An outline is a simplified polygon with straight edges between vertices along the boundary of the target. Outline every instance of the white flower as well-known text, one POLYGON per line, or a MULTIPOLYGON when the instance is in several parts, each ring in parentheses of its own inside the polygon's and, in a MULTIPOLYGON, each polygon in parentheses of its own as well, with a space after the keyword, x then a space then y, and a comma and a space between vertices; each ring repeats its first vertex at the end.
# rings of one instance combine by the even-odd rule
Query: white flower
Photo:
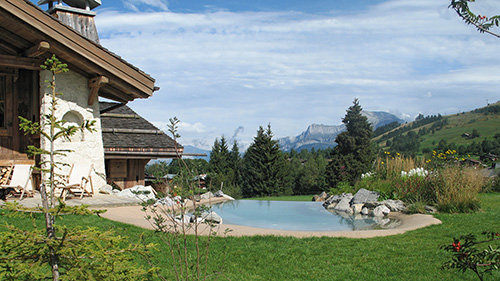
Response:
POLYGON ((361 175, 361 177, 362 179, 367 177, 371 177, 375 175, 375 173, 373 172, 368 172, 366 173, 361 175))
POLYGON ((402 177, 407 176, 416 176, 425 177, 430 174, 429 173, 429 172, 423 168, 419 167, 421 168, 416 168, 412 169, 408 172, 402 171, 401 174, 402 177))

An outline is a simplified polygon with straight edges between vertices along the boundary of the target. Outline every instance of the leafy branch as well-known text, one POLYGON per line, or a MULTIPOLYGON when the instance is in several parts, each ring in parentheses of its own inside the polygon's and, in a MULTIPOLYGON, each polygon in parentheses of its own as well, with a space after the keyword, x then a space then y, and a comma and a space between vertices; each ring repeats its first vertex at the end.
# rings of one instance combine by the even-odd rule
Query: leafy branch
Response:
POLYGON ((463 235, 458 238, 453 238, 453 243, 451 244, 442 245, 441 249, 454 253, 451 260, 443 264, 442 269, 456 269, 464 273, 468 270, 474 271, 478 279, 482 281, 485 273, 491 274, 493 270, 498 270, 500 266, 500 245, 497 244, 494 248, 494 242, 500 241, 500 234, 497 232, 483 232, 484 240, 478 240, 476 236, 472 234, 463 235), (483 245, 488 245, 480 249, 478 246, 485 244, 483 245))
POLYGON ((454 9, 459 16, 468 24, 476 27, 480 33, 487 33, 496 37, 500 39, 500 34, 491 31, 490 29, 495 26, 498 27, 500 23, 500 15, 496 15, 491 17, 489 17, 482 15, 477 15, 471 11, 469 6, 469 2, 475 2, 475 0, 452 0, 449 8, 454 9))

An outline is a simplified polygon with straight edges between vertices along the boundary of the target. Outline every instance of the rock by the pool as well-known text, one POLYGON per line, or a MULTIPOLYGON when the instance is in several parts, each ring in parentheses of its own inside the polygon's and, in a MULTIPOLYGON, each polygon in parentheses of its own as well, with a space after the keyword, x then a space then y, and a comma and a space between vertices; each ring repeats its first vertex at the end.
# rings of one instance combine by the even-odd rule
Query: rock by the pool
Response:
POLYGON ((403 201, 399 200, 396 200, 388 199, 381 202, 386 206, 393 212, 401 212, 405 209, 405 205, 403 201))
POLYGON ((338 204, 341 200, 341 199, 349 195, 352 200, 352 194, 350 193, 342 193, 344 194, 337 195, 333 195, 329 197, 328 198, 323 204, 324 207, 328 209, 333 209, 337 203, 338 204))
POLYGON ((373 210, 373 216, 378 217, 383 217, 389 214, 390 213, 390 209, 384 205, 381 205, 377 207, 373 210))
POLYGON ((156 200, 156 197, 154 193, 154 189, 150 186, 136 185, 136 186, 122 190, 117 195, 122 197, 137 198, 141 200, 141 201, 156 200))
POLYGON ((352 195, 350 196, 346 195, 338 202, 334 208, 335 211, 339 212, 343 212, 351 214, 353 211, 351 207, 350 203, 352 199, 352 195))
POLYGON ((362 188, 353 196, 351 204, 363 204, 367 202, 372 202, 377 201, 379 196, 380 196, 378 192, 374 191, 370 191, 366 189, 362 188))
POLYGON ((352 205, 353 213, 355 214, 359 214, 361 213, 364 206, 364 204, 352 204, 351 207, 352 205))
POLYGON ((319 202, 325 201, 327 199, 328 195, 326 192, 323 192, 319 195, 314 195, 312 201, 319 202))
POLYGON ((215 196, 214 195, 212 192, 209 191, 205 193, 200 196, 201 199, 209 199, 215 196))
POLYGON ((216 213, 212 211, 213 212, 207 213, 203 213, 201 216, 201 217, 204 221, 221 224, 222 222, 222 217, 216 213))

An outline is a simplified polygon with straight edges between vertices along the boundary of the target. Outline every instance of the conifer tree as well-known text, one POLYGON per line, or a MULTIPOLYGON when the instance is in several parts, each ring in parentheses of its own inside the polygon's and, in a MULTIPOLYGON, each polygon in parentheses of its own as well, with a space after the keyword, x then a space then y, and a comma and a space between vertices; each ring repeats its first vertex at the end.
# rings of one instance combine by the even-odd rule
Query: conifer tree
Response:
POLYGON ((258 131, 253 143, 251 144, 243 158, 243 183, 242 192, 245 197, 257 196, 262 197, 268 196, 285 195, 291 194, 291 178, 288 174, 287 163, 285 159, 284 154, 279 148, 278 141, 272 139, 273 135, 269 124, 266 131, 261 125, 258 131))
POLYGON ((239 180, 237 176, 240 172, 238 171, 240 168, 239 152, 236 141, 233 146, 233 151, 229 151, 228 147, 228 143, 225 137, 223 135, 220 140, 216 139, 212 148, 210 161, 209 164, 209 180, 212 186, 216 189, 222 189, 223 192, 233 197, 240 197, 239 180))
POLYGON ((233 145, 230 152, 229 159, 229 164, 232 170, 232 183, 231 185, 232 189, 229 194, 233 197, 241 197, 241 191, 242 161, 239 150, 238 144, 236 140, 234 140, 233 145))
POLYGON ((348 109, 346 114, 342 121, 345 125, 347 130, 339 134, 336 138, 337 145, 331 155, 331 161, 327 168, 327 176, 331 187, 335 187, 339 182, 344 181, 353 184, 356 179, 360 177, 362 173, 367 172, 373 159, 373 153, 371 145, 371 140, 373 132, 370 124, 365 116, 361 115, 362 109, 357 98, 355 99, 352 106, 348 109))

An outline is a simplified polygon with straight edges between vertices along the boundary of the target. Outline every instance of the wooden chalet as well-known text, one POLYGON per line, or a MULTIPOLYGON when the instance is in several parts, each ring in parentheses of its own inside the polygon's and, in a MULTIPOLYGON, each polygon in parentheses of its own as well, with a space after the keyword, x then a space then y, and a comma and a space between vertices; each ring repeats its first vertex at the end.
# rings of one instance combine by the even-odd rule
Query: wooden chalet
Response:
MULTIPOLYGON (((79 125, 84 120, 96 120, 95 132, 78 135, 70 142, 56 142, 56 148, 74 150, 64 161, 68 163, 83 162, 93 164, 95 173, 92 177, 96 189, 106 182, 102 175, 106 174, 115 179, 122 178, 122 184, 128 187, 127 179, 139 183, 144 175, 136 175, 135 171, 144 169, 135 167, 146 164, 146 160, 160 156, 173 157, 172 142, 165 140, 153 146, 151 142, 136 139, 139 129, 145 130, 141 135, 156 136, 148 132, 157 129, 142 118, 131 122, 131 118, 106 117, 108 127, 101 130, 99 96, 123 104, 138 98, 148 98, 158 89, 153 78, 103 47, 99 43, 94 21, 95 12, 90 10, 100 4, 100 0, 63 0, 68 6, 62 5, 61 0, 54 6, 51 0, 43 0, 38 3, 47 4, 49 8, 46 12, 28 0, 0 0, 0 163, 24 162, 35 163, 25 153, 26 147, 31 144, 45 148, 49 145, 41 141, 39 136, 25 136, 19 129, 18 115, 33 121, 39 121, 41 116, 49 109, 43 93, 48 89, 45 80, 50 79, 48 71, 42 71, 39 66, 54 54, 63 62, 68 64, 69 72, 59 75, 57 79, 57 91, 64 93, 59 98, 57 116, 79 125), (127 176, 123 177, 123 168, 116 170, 119 161, 126 161, 127 176), (128 126, 139 122, 146 127, 134 126, 124 128, 117 123, 125 119, 128 126), (110 166, 111 172, 105 172, 105 155, 103 144, 103 136, 106 140, 106 163, 110 166), (135 131, 133 133, 123 133, 124 129, 135 131), (161 145, 168 145, 163 152, 161 145), (115 129, 114 133, 105 130, 115 129), (134 171, 129 173, 129 168, 134 171)), ((107 109, 108 113, 129 114, 127 107, 107 109)))
POLYGON ((102 133, 107 176, 108 183, 118 186, 122 189, 145 184, 145 166, 151 159, 162 158, 176 158, 182 154, 183 150, 182 146, 175 144, 173 139, 136 113, 126 105, 117 103, 100 102, 101 113, 102 133))

